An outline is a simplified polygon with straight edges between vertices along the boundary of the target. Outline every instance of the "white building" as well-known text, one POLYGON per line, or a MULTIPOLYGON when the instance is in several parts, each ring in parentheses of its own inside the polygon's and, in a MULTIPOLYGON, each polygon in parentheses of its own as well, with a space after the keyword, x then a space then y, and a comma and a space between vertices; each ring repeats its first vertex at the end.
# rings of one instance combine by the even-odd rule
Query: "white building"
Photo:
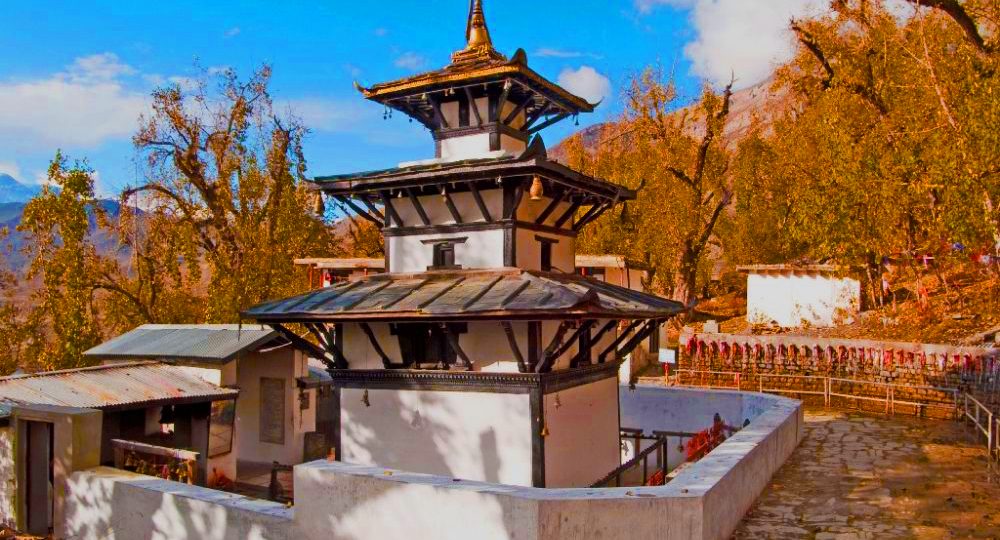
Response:
POLYGON ((770 324, 788 328, 807 326, 828 327, 851 322, 860 310, 861 287, 860 281, 853 277, 842 267, 831 265, 799 265, 782 264, 741 266, 737 270, 748 273, 747 292, 747 321, 752 324, 770 324))

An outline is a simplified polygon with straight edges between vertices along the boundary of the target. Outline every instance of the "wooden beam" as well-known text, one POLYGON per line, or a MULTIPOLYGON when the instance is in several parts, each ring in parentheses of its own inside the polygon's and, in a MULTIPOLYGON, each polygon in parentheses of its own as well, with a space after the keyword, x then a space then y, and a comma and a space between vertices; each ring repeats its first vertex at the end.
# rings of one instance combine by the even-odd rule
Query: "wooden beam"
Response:
POLYGON ((588 320, 581 325, 561 346, 551 353, 551 359, 546 358, 546 362, 551 365, 554 365, 557 360, 568 350, 584 331, 589 331, 597 322, 593 320, 588 320))
POLYGON ((582 204, 582 201, 574 201, 570 206, 561 216, 554 224, 554 227, 561 228, 576 212, 582 204))
POLYGON ((541 322, 531 320, 528 324, 528 354, 527 363, 529 372, 535 372, 537 367, 540 362, 541 350, 541 322))
MULTIPOLYGON (((333 356, 335 364, 338 369, 348 369, 349 363, 342 351, 340 343, 341 339, 340 333, 331 329, 329 325, 321 323, 304 324, 304 326, 314 334, 321 343, 323 343, 329 353, 333 356)), ((336 328, 342 332, 342 325, 336 325, 336 328)))
POLYGON ((358 196, 362 201, 366 208, 376 217, 385 223, 385 215, 380 211, 377 208, 373 203, 368 195, 369 194, 359 194, 358 196))
POLYGON ((322 348, 303 338, 289 329, 280 324, 269 324, 275 331, 290 342, 297 349, 309 355, 322 361, 328 370, 337 369, 336 364, 331 361, 326 351, 322 348))
POLYGON ((550 372, 555 359, 553 353, 562 346, 563 339, 566 333, 569 329, 570 322, 563 320, 560 324, 552 340, 549 345, 545 350, 542 356, 542 360, 540 364, 537 368, 538 373, 550 372))
POLYGON ((422 222, 426 226, 430 226, 431 222, 422 204, 417 196, 412 189, 407 189, 406 191, 409 198, 416 211, 422 222))
POLYGON ((631 353, 641 342, 649 337, 659 326, 659 322, 655 320, 650 320, 644 328, 640 331, 620 349, 615 351, 615 354, 617 358, 623 357, 631 353))
POLYGON ((605 362, 605 358, 611 351, 616 349, 634 330, 644 322, 643 320, 637 320, 630 324, 612 343, 612 344, 599 354, 598 361, 603 364, 605 362))
POLYGON ((473 371, 473 365, 470 359, 462 349, 459 342, 458 336, 451 332, 447 324, 441 322, 440 327, 445 335, 448 343, 456 354, 463 362, 463 366, 469 371, 473 371))
POLYGON ((584 227, 600 218, 605 212, 612 208, 612 204, 606 204, 601 206, 600 210, 595 214, 591 216, 583 218, 573 225, 573 230, 578 232, 584 227))
POLYGON ((526 123, 522 126, 522 130, 526 130, 530 129, 533 124, 543 115, 551 108, 551 102, 546 102, 543 106, 537 109, 527 118, 526 123))
POLYGON ((567 113, 561 113, 549 119, 542 123, 537 126, 527 130, 527 134, 530 136, 544 129, 569 117, 570 115, 567 113))
POLYGON ((456 224, 463 224, 462 216, 459 212, 450 193, 445 186, 443 187, 444 199, 449 212, 454 220, 456 224))
POLYGON ((524 373, 528 372, 528 368, 518 345, 511 323, 507 321, 502 321, 501 324, 507 337, 508 342, 511 348, 512 353, 517 362, 519 372, 524 373))
POLYGON ((428 99, 432 107, 434 114, 435 120, 437 123, 439 129, 445 128, 449 128, 450 126, 448 123, 441 110, 440 102, 433 96, 429 96, 428 99))
POLYGON ((509 79, 505 81, 503 90, 499 98, 497 103, 496 114, 496 118, 498 121, 500 116, 503 112, 503 108, 507 101, 509 96, 510 91, 513 86, 513 82, 509 79))
POLYGON ((342 195, 339 195, 334 198, 342 204, 346 206, 363 218, 368 220, 375 224, 381 228, 385 225, 375 216, 362 209, 347 197, 342 195))
POLYGON ((485 221, 489 223, 493 222, 492 217, 483 199, 479 190, 473 181, 469 184, 470 190, 477 205, 485 221))
POLYGON ((550 203, 536 219, 535 222, 537 225, 541 225, 551 214, 555 210, 558 205, 562 203, 565 198, 566 193, 564 191, 554 198, 552 200, 550 203))
POLYGON ((385 369, 392 369, 395 367, 403 367, 400 365, 394 365, 391 360, 381 347, 369 324, 363 322, 359 325, 368 338, 371 344, 381 359, 385 369))
POLYGON ((572 227, 575 231, 576 224, 584 223, 594 215, 599 212, 604 205, 601 203, 597 203, 592 206, 572 227))
POLYGON ((519 207, 523 197, 524 187, 524 182, 520 182, 516 187, 513 196, 513 200, 511 206, 509 210, 509 215, 505 216, 505 219, 516 219, 517 211, 519 207))
POLYGON ((606 333, 613 328, 618 325, 619 321, 615 320, 612 320, 602 327, 595 336, 592 336, 592 340, 594 343, 598 343, 605 333, 606 333))
POLYGON ((529 95, 527 98, 507 115, 502 122, 505 126, 506 125, 510 126, 512 121, 533 102, 534 98, 533 95, 529 95))
POLYGON ((470 108, 473 112, 477 122, 477 126, 482 126, 483 122, 482 117, 475 99, 472 94, 469 86, 465 87, 465 92, 470 108))
POLYGON ((389 227, 394 223, 399 227, 405 227, 405 224, 402 219, 396 211, 390 194, 384 191, 380 193, 383 205, 385 207, 387 216, 386 226, 389 227))

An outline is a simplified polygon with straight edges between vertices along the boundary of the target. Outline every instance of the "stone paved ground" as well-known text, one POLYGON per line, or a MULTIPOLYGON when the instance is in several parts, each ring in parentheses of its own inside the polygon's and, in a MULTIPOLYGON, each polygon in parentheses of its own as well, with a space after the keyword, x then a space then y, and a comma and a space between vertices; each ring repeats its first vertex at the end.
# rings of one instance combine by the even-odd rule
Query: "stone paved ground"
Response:
POLYGON ((970 538, 1000 538, 1000 475, 989 467, 984 446, 977 445, 969 430, 957 422, 927 420, 905 417, 883 417, 863 413, 820 410, 805 411, 805 439, 790 459, 779 471, 735 534, 733 539, 873 539, 902 538, 933 539, 970 538))

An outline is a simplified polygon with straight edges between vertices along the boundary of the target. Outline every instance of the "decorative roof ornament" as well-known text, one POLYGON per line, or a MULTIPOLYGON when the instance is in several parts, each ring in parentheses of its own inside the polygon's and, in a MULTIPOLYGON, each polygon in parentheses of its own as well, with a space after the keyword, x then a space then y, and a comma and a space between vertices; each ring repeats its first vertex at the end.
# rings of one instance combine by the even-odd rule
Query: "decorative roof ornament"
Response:
POLYGON ((493 60, 506 61, 506 57, 494 49, 485 16, 482 0, 470 0, 470 9, 467 23, 466 38, 467 44, 465 48, 452 54, 452 65, 493 60))

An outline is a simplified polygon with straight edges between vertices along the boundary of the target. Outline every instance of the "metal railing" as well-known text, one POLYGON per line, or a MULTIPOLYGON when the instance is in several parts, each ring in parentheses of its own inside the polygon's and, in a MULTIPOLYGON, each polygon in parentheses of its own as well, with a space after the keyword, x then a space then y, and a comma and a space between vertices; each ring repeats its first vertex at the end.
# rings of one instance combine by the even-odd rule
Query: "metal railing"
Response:
POLYGON ((975 429, 983 434, 986 438, 988 450, 991 456, 995 455, 1000 457, 1000 450, 997 439, 998 429, 999 423, 994 412, 984 405, 972 395, 965 393, 962 400, 962 405, 961 418, 972 423, 975 429))
POLYGON ((689 432, 653 430, 651 435, 644 434, 643 429, 621 428, 620 435, 623 451, 625 442, 631 442, 636 455, 590 487, 629 487, 645 485, 651 480, 651 474, 662 473, 662 484, 670 481, 670 473, 686 461, 684 454, 685 442, 698 434, 689 432), (682 454, 677 463, 671 466, 670 451, 671 438, 677 438, 677 451, 682 454), (644 441, 654 441, 651 445, 643 450, 641 446, 644 441), (651 468, 650 459, 655 459, 651 468))

